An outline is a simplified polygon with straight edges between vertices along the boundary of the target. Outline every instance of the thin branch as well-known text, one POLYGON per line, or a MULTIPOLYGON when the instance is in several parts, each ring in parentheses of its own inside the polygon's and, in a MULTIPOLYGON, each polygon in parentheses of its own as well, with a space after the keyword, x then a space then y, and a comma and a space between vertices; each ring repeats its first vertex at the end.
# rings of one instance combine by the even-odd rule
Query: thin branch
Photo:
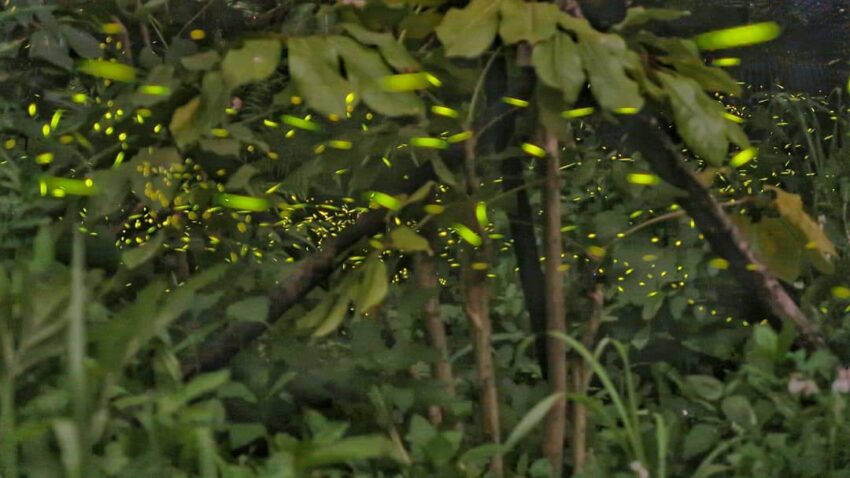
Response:
POLYGON ((660 127, 658 120, 647 114, 639 114, 628 118, 626 124, 629 129, 629 140, 648 162, 654 172, 665 181, 687 193, 677 201, 694 220, 696 225, 711 245, 714 252, 727 261, 740 282, 754 292, 755 299, 772 315, 770 323, 778 329, 785 320, 795 324, 801 332, 803 340, 815 347, 826 347, 826 341, 778 281, 757 258, 736 226, 710 192, 700 181, 684 160, 667 132, 660 127))

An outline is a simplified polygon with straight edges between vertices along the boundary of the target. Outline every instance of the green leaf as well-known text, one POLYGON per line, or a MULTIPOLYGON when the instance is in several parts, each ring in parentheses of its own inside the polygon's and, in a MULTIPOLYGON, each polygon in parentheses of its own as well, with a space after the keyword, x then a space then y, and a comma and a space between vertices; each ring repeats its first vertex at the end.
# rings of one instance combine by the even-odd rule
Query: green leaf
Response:
POLYGON ((321 37, 299 37, 288 40, 290 73, 297 89, 304 98, 309 106, 325 115, 336 115, 344 118, 346 111, 346 96, 353 91, 353 87, 340 74, 338 68, 338 54, 329 41, 321 37))
POLYGON ((564 400, 563 394, 557 393, 544 398, 527 412, 511 432, 501 449, 501 453, 506 453, 511 450, 527 435, 542 421, 559 400, 564 400))
POLYGON ((125 251, 122 255, 122 262, 130 271, 147 262, 157 255, 161 250, 164 239, 164 235, 161 231, 151 239, 139 246, 125 251))
POLYGON ((337 330, 345 318, 348 312, 351 300, 350 287, 340 287, 344 289, 340 295, 338 295, 333 305, 329 310, 327 315, 313 332, 313 337, 322 337, 328 335, 337 330))
POLYGON ((305 455, 299 458, 299 465, 305 468, 312 468, 351 461, 394 456, 395 447, 389 439, 379 435, 362 436, 346 438, 320 448, 308 451, 305 455))
POLYGON ((195 377, 178 392, 179 396, 186 403, 216 390, 230 380, 230 370, 221 370, 213 372, 201 374, 195 377))
POLYGON ((495 39, 499 24, 499 18, 500 0, 473 0, 463 9, 452 8, 448 11, 440 24, 436 29, 437 36, 445 48, 445 54, 449 57, 462 57, 471 58, 479 56, 489 48, 495 39))
POLYGON ((677 131, 691 150, 714 166, 720 166, 726 158, 728 150, 728 125, 732 123, 724 117, 725 111, 721 104, 705 94, 700 84, 690 78, 669 74, 662 72, 657 72, 657 76, 667 91, 677 131))
POLYGON ((356 310, 361 313, 366 312, 383 301, 387 294, 389 285, 387 275, 386 265, 376 256, 372 256, 364 263, 357 292, 354 298, 356 310))
POLYGON ((622 30, 639 27, 653 21, 661 21, 668 22, 690 15, 690 11, 669 9, 657 8, 634 7, 628 9, 626 13, 626 18, 612 28, 616 30, 622 30))
POLYGON ((261 171, 249 164, 245 164, 239 168, 236 172, 231 175, 225 187, 226 190, 230 191, 242 189, 249 185, 251 179, 261 171))
POLYGON ((228 51, 223 60, 221 67, 224 78, 230 88, 235 88, 244 84, 264 80, 271 76, 275 71, 280 61, 281 53, 281 46, 280 41, 273 39, 257 39, 253 40, 246 40, 241 48, 228 51))
POLYGON ((341 26, 345 31, 359 42, 366 45, 377 46, 381 54, 388 64, 394 69, 399 72, 411 72, 419 69, 420 65, 407 50, 402 42, 400 42, 389 33, 380 33, 371 31, 359 25, 351 23, 343 23, 341 26))
POLYGON ((263 322, 266 320, 270 303, 268 297, 264 296, 254 296, 236 302, 228 306, 226 310, 226 316, 231 319, 240 321, 263 322))
POLYGON ((772 357, 776 356, 779 349, 779 338, 776 332, 768 325, 759 324, 755 328, 753 334, 753 340, 756 348, 772 357))
POLYGON ((500 9, 501 19, 499 34, 505 43, 512 44, 524 41, 534 44, 549 39, 556 31, 558 16, 560 12, 559 7, 552 3, 534 2, 525 2, 521 0, 502 0, 500 9))
POLYGON ((723 401, 721 407, 727 418, 734 423, 746 429, 752 429, 757 423, 757 417, 749 401, 745 396, 739 395, 727 397, 723 401))
POLYGON ((406 226, 400 226, 390 231, 390 238, 392 242, 392 247, 404 252, 425 252, 432 253, 428 240, 406 226))
POLYGON ((685 382, 690 392, 705 400, 712 401, 718 400, 723 396, 724 384, 712 376, 706 375, 690 375, 685 377, 685 382))
MULTIPOLYGON (((699 57, 683 59, 674 58, 669 59, 670 64, 680 73, 697 81, 704 90, 720 92, 736 96, 741 95, 741 86, 724 70, 720 68, 705 65, 699 57)), ((668 60, 662 57, 662 61, 668 60)))
POLYGON ((441 181, 446 184, 452 186, 457 186, 457 181, 454 175, 445 163, 439 157, 435 156, 430 160, 434 172, 441 181))
POLYGON ((266 434, 266 429, 264 425, 260 423, 235 423, 227 426, 227 428, 229 435, 229 444, 232 449, 237 449, 247 445, 256 440, 265 436, 266 434))
POLYGON ((61 25, 60 28, 62 34, 69 45, 78 55, 84 58, 95 58, 100 57, 103 52, 97 39, 85 32, 67 25, 61 25))
POLYGON ((625 41, 619 35, 609 34, 603 34, 595 32, 579 33, 579 49, 583 66, 588 76, 592 93, 602 108, 611 111, 616 111, 623 108, 634 108, 638 110, 643 107, 644 101, 639 91, 638 84, 626 75, 626 68, 629 63, 625 41))
POLYGON ((330 37, 329 41, 337 50, 344 61, 348 78, 358 96, 362 97, 367 106, 379 113, 390 117, 401 116, 423 115, 425 111, 424 103, 416 94, 409 92, 387 92, 380 87, 379 80, 394 73, 386 65, 380 55, 375 51, 360 45, 352 39, 345 37, 330 37))
POLYGON ((40 29, 31 35, 30 40, 29 58, 39 58, 69 71, 73 66, 73 60, 69 57, 68 45, 63 39, 48 32, 40 29))
POLYGON ((535 46, 532 55, 532 63, 538 76, 542 82, 551 87, 561 90, 567 103, 574 103, 584 86, 586 79, 582 66, 581 57, 578 46, 569 35, 559 32, 547 40, 535 46))
POLYGON ((215 67, 221 59, 220 55, 215 50, 210 50, 188 56, 182 57, 180 61, 184 68, 190 71, 204 71, 209 70, 215 67))
POLYGON ((706 452, 714 446, 720 440, 720 434, 716 426, 701 423, 694 426, 685 437, 683 447, 683 458, 687 460, 706 452))
POLYGON ((310 329, 316 327, 321 324, 323 320, 327 317, 335 303, 333 294, 326 294, 318 304, 305 315, 298 319, 295 326, 299 329, 310 329))

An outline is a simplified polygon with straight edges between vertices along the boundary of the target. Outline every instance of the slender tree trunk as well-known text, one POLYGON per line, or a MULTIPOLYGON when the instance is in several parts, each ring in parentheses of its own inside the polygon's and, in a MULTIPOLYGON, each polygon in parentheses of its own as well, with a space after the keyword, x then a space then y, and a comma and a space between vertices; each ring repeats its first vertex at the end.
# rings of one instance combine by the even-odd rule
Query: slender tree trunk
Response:
MULTIPOLYGON (((583 403, 575 402, 573 408, 572 449, 574 473, 582 473, 587 460, 587 408, 583 403)), ((603 318, 604 296, 604 290, 602 284, 592 284, 587 296, 591 303, 591 313, 582 338, 582 343, 587 349, 592 350, 597 332, 603 318)), ((589 385, 588 380, 589 375, 587 363, 581 357, 575 356, 572 367, 572 388, 573 392, 581 395, 586 394, 589 385)))
MULTIPOLYGON (((501 444, 501 435, 496 377, 491 348, 492 340, 492 325, 489 310, 489 298, 490 294, 487 276, 490 259, 490 243, 484 230, 478 223, 475 212, 476 205, 473 201, 468 207, 466 223, 481 237, 482 243, 479 247, 467 250, 462 272, 464 307, 472 331, 474 351, 479 390, 479 398, 485 435, 494 444, 501 444)), ((475 169, 476 149, 475 141, 470 140, 466 143, 465 166, 468 192, 473 199, 479 191, 479 180, 475 169)), ((503 476, 503 461, 501 455, 495 455, 490 462, 490 471, 497 477, 503 476)))
MULTIPOLYGON (((455 391, 452 366, 448 359, 448 345, 445 327, 440 315, 439 306, 438 279, 433 258, 423 253, 417 253, 414 264, 417 283, 420 289, 428 290, 430 295, 425 304, 424 311, 425 327, 430 345, 440 354, 440 359, 432 365, 432 375, 449 397, 455 397, 455 391)), ((436 425, 441 423, 443 419, 443 411, 439 406, 433 405, 428 408, 430 421, 436 425)))
MULTIPOLYGON (((544 204, 544 231, 546 318, 547 332, 566 333, 566 312, 562 264, 561 211, 560 151, 557 139, 552 135, 546 134, 546 143, 548 154, 545 161, 544 204)), ((564 394, 562 398, 555 404, 548 414, 545 430, 543 450, 551 465, 554 472, 553 476, 559 477, 563 475, 564 443, 566 428, 567 357, 565 345, 562 341, 548 336, 546 345, 547 355, 548 380, 552 393, 564 394)))

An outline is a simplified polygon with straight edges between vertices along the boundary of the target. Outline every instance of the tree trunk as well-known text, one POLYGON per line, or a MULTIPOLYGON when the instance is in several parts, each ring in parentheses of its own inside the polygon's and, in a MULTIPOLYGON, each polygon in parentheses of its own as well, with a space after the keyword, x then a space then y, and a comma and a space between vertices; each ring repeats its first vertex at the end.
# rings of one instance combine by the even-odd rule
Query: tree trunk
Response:
MULTIPOLYGON (((467 210, 466 223, 481 237, 482 243, 478 248, 469 248, 466 252, 462 272, 464 307, 472 333, 483 428, 486 436, 493 444, 501 444, 498 397, 495 370, 491 349, 492 339, 492 325, 489 310, 489 286, 487 276, 490 259, 490 242, 484 230, 478 223, 475 212, 476 203, 472 201, 467 210)), ((476 141, 470 140, 465 145, 465 163, 467 190, 472 199, 479 193, 479 181, 476 171, 476 141)), ((497 454, 490 461, 490 471, 497 477, 503 476, 503 461, 501 455, 497 454)))
MULTIPOLYGON (((566 316, 564 286, 562 265, 561 212, 561 183, 559 175, 560 163, 560 153, 557 139, 552 135, 546 134, 546 143, 548 154, 545 161, 544 204, 544 230, 546 321, 547 332, 566 333, 566 316)), ((550 463, 554 472, 553 476, 559 477, 563 475, 563 461, 566 426, 567 360, 565 344, 561 340, 548 336, 546 345, 549 383, 551 392, 564 395, 550 410, 546 422, 543 451, 550 463)))
MULTIPOLYGON (((439 306, 439 289, 434 259, 424 253, 417 253, 414 264, 417 283, 420 289, 427 290, 431 294, 425 303, 424 312, 425 327, 430 345, 440 354, 439 360, 432 365, 432 375, 449 397, 455 397, 455 391, 452 366, 448 359, 448 345, 445 327, 440 315, 439 306)), ((429 417, 431 422, 436 425, 441 423, 443 419, 443 411, 439 406, 433 405, 429 407, 429 417)))

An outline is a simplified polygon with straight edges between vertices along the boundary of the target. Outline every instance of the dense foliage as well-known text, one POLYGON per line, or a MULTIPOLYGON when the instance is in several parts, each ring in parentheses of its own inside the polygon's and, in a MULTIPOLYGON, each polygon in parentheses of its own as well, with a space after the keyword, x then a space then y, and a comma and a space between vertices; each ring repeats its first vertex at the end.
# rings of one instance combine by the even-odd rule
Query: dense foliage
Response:
POLYGON ((850 394, 848 243, 850 236, 850 107, 840 87, 826 98, 779 92, 753 94, 733 79, 735 61, 725 51, 775 39, 782 27, 770 22, 688 38, 669 36, 665 25, 688 12, 634 6, 615 18, 593 14, 625 3, 596 1, 446 0, 184 0, 4 1, 0 21, 0 476, 402 477, 553 476, 602 477, 840 477, 850 475, 850 394))

